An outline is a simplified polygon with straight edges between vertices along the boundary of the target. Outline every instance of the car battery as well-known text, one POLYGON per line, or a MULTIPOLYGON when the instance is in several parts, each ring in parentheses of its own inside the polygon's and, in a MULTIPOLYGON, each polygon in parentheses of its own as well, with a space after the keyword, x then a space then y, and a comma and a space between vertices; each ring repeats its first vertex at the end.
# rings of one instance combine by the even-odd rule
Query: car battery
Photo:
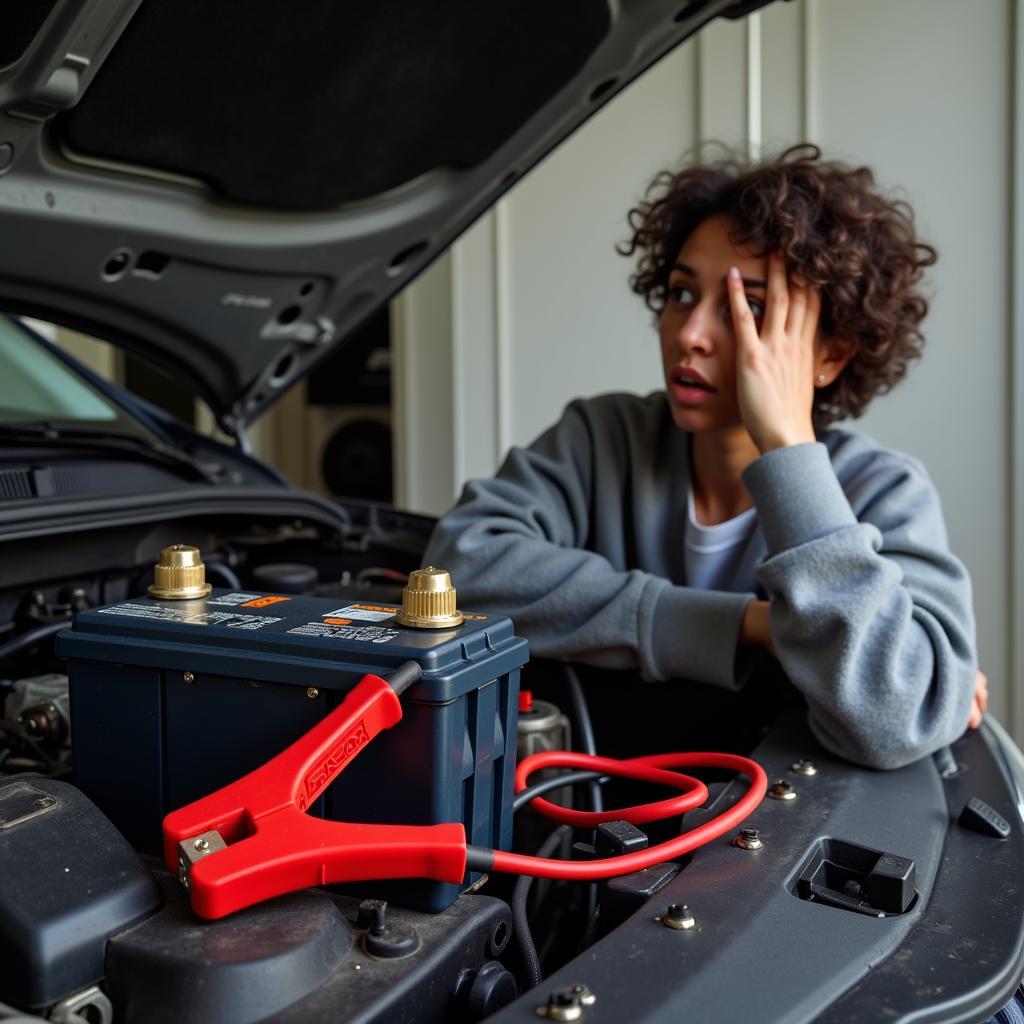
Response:
MULTIPOLYGON (((309 811, 335 821, 402 824, 463 823, 468 843, 507 850, 511 845, 519 673, 527 658, 527 641, 516 636, 509 618, 467 614, 462 625, 441 629, 408 628, 395 622, 399 607, 309 597, 216 590, 197 600, 164 600, 142 597, 79 613, 70 629, 59 636, 57 650, 69 663, 74 780, 140 852, 160 854, 163 815, 237 779, 283 750, 334 708, 365 673, 384 675, 410 659, 421 665, 422 679, 401 696, 403 719, 360 752, 309 811)), ((390 880, 372 884, 372 894, 415 909, 440 911, 455 899, 463 887, 426 880, 390 880)))

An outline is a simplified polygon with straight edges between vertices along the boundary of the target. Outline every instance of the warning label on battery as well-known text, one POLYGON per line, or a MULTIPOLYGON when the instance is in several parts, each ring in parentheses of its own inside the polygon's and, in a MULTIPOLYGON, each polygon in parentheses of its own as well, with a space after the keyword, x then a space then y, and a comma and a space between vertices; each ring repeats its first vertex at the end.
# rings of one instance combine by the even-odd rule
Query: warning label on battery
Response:
POLYGON ((258 630, 267 625, 282 621, 279 617, 223 611, 205 612, 191 612, 185 609, 142 604, 125 603, 118 605, 97 609, 98 613, 201 626, 221 626, 229 628, 245 630, 258 630))
POLYGON ((378 626, 337 625, 324 622, 309 622, 304 625, 287 630, 289 634, 348 640, 375 643, 386 643, 399 636, 399 632, 378 626))
POLYGON ((259 599, 261 595, 258 594, 233 592, 226 594, 208 598, 206 604, 233 606, 241 605, 251 601, 259 599))
POLYGON ((266 596, 245 602, 241 607, 252 608, 261 608, 284 602, 291 600, 291 598, 283 596, 266 596))
POLYGON ((347 618, 353 620, 373 622, 380 622, 394 617, 399 612, 396 607, 356 604, 348 606, 325 613, 323 618, 347 618))

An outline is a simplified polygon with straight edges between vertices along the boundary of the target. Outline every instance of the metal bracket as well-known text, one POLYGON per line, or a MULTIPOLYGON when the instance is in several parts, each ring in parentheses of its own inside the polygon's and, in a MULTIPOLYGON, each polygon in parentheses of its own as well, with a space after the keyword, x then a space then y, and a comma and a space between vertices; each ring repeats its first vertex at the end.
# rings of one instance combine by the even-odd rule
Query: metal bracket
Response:
POLYGON ((112 1006, 108 997, 95 985, 57 1003, 51 1012, 49 1020, 56 1024, 77 1024, 85 1018, 92 1024, 111 1024, 113 1017, 112 1006), (87 1018, 80 1011, 87 1009, 91 1011, 87 1018))

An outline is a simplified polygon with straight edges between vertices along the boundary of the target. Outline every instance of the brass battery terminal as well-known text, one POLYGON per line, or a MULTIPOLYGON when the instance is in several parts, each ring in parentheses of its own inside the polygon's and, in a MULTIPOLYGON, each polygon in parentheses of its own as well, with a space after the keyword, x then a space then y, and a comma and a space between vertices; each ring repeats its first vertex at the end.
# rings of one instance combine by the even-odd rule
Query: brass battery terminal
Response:
POLYGON ((154 567, 154 583, 148 587, 148 592, 151 597, 164 600, 184 600, 201 598, 209 595, 213 587, 205 580, 205 565, 202 561, 198 547, 181 544, 175 544, 162 549, 160 560, 154 567))
POLYGON ((403 607, 401 613, 395 617, 398 624, 408 627, 435 629, 452 628, 462 624, 465 616, 456 609, 456 591, 452 584, 449 572, 432 566, 410 573, 407 585, 403 592, 403 607))

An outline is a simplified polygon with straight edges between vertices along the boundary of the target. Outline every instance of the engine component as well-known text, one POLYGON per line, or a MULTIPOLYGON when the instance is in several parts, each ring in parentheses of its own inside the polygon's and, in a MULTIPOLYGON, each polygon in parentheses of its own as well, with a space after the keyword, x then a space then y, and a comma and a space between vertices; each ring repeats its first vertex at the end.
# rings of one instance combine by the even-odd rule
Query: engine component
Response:
POLYGON ((313 892, 292 893, 266 905, 243 912, 224 922, 215 922, 198 929, 191 911, 169 884, 165 887, 167 906, 158 916, 110 943, 108 989, 123 1021, 211 1020, 224 1023, 258 1021, 294 1003, 326 983, 352 951, 354 936, 352 928, 326 894, 313 892))
MULTIPOLYGON (((569 750, 571 746, 571 729, 569 719, 554 703, 534 697, 532 690, 521 690, 519 697, 519 714, 517 728, 517 764, 536 753, 558 750, 569 750)), ((515 837, 516 849, 522 852, 532 852, 539 848, 550 831, 550 827, 535 815, 523 815, 518 823, 515 837)), ((561 806, 573 806, 574 794, 570 786, 555 789, 551 798, 561 806)), ((536 782, 543 782, 562 774, 557 768, 536 773, 536 782)))
POLYGON ((162 549, 159 563, 154 566, 154 583, 148 587, 148 592, 152 597, 167 600, 189 600, 208 596, 213 588, 205 581, 205 566, 201 559, 199 549, 193 546, 181 544, 175 544, 162 549))
POLYGON ((81 792, 66 783, 34 777, 0 782, 0 962, 0 988, 5 1000, 32 1009, 51 1005, 103 978, 105 946, 109 937, 157 912, 162 898, 149 871, 113 827, 81 792))
POLYGON ((411 955, 419 948, 420 940, 415 928, 396 924, 388 918, 386 901, 378 900, 364 900, 359 907, 359 923, 367 929, 363 939, 363 945, 366 952, 375 957, 389 959, 411 955))
POLYGON ((492 960, 483 964, 479 969, 466 972, 462 979, 457 993, 467 1016, 474 1021, 482 1020, 495 1012, 515 999, 518 993, 518 988, 515 978, 500 962, 492 960))
POLYGON ((553 703, 535 698, 530 690, 524 690, 520 693, 517 732, 517 759, 521 761, 537 753, 555 750, 569 750, 571 746, 571 737, 569 721, 566 715, 553 703))
MULTIPOLYGON (((404 629, 396 623, 398 607, 355 603, 341 607, 327 599, 216 590, 210 597, 185 603, 141 598, 81 613, 58 641, 58 653, 69 658, 75 781, 141 851, 161 852, 161 824, 165 813, 192 802, 265 763, 329 714, 364 674, 387 673, 405 660, 419 663, 423 679, 402 696, 402 728, 385 731, 348 764, 363 739, 347 737, 335 753, 347 766, 338 781, 309 804, 311 814, 347 822, 421 825, 462 822, 467 840, 503 850, 511 846, 516 712, 520 669, 526 660, 527 641, 515 637, 508 618, 475 616, 457 629, 430 631, 404 629), (113 736, 117 737, 118 759, 109 757, 113 736)), ((461 888, 454 883, 402 879, 362 891, 395 904, 437 911, 450 904, 461 888)))
POLYGON ((388 907, 389 925, 396 930, 415 929, 421 943, 411 955, 384 959, 365 953, 355 899, 321 892, 294 893, 198 928, 185 894, 171 874, 161 871, 157 874, 167 902, 163 910, 142 924, 113 938, 108 947, 108 973, 105 985, 125 1024, 178 1024, 182 1021, 215 1021, 219 1024, 246 1024, 271 1017, 280 1024, 356 1020, 368 1024, 385 1024, 397 1020, 414 1020, 420 1024, 443 1024, 454 1019, 477 1021, 516 996, 513 978, 494 979, 489 963, 504 950, 512 927, 507 906, 497 899, 468 894, 437 915, 388 907), (472 994, 466 980, 484 975, 472 994))
POLYGON ((5 715, 8 719, 18 721, 27 736, 35 740, 57 746, 61 745, 68 739, 70 727, 70 714, 67 675, 55 673, 16 680, 6 701, 5 715))

